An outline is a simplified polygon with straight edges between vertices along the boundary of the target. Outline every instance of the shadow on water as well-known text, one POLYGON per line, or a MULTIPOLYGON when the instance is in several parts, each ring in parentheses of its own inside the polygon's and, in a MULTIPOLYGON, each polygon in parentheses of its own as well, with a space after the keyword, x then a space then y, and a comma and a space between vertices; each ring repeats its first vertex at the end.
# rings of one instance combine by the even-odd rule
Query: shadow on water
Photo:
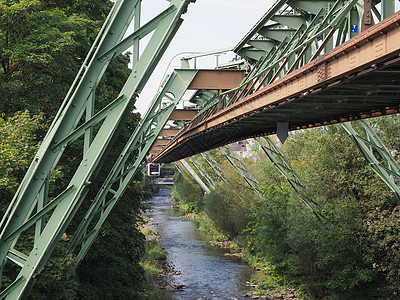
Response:
POLYGON ((179 299, 185 300, 206 299, 248 299, 243 296, 246 281, 250 279, 251 269, 247 265, 242 264, 240 260, 224 256, 225 250, 210 246, 205 235, 198 231, 196 223, 181 218, 182 212, 171 207, 170 194, 170 190, 162 190, 146 203, 153 210, 145 216, 152 218, 157 225, 154 225, 156 230, 160 235, 160 240, 163 246, 168 253, 167 258, 169 264, 173 266, 176 271, 180 271, 181 275, 170 275, 169 281, 173 284, 180 285, 184 285, 183 291, 175 292, 175 296, 179 299))

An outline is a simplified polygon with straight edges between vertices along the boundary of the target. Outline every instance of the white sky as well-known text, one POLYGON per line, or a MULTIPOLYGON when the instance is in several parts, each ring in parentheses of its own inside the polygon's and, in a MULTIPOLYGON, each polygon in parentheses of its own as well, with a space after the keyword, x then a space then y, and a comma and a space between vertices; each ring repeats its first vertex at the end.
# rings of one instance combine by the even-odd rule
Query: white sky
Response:
MULTIPOLYGON (((265 13, 273 4, 277 0, 197 0, 196 2, 189 5, 187 13, 183 15, 184 21, 144 89, 140 95, 136 103, 137 110, 143 114, 147 109, 155 95, 165 72, 172 58, 179 53, 187 51, 201 52, 205 52, 234 47, 265 13)), ((142 0, 142 24, 153 17, 169 5, 169 2, 165 0, 142 0)), ((179 58, 173 60, 172 67, 179 68, 180 61, 179 58)), ((197 67, 208 67, 201 65, 201 60, 197 67)), ((219 59, 223 63, 223 56, 219 59)))

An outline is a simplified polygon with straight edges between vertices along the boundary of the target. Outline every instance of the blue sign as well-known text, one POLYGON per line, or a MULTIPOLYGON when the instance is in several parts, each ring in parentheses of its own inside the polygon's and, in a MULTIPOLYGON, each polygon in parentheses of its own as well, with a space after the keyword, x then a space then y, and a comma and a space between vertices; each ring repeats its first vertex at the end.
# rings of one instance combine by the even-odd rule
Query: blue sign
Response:
POLYGON ((356 24, 352 24, 351 27, 351 32, 353 33, 357 33, 358 31, 358 25, 356 24))

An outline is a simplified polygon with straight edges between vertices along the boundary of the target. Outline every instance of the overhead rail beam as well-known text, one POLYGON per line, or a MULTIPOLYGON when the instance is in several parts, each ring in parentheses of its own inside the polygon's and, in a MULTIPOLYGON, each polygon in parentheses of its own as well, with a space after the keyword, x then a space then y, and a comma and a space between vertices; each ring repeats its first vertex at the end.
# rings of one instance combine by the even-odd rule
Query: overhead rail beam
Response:
POLYGON ((345 43, 254 93, 199 122, 195 120, 168 145, 156 159, 161 162, 168 162, 215 148, 229 143, 247 138, 275 134, 277 129, 277 122, 289 121, 289 130, 303 129, 318 126, 333 124, 376 116, 392 114, 399 112, 400 94, 398 73, 400 62, 400 27, 396 24, 400 23, 400 11, 391 16, 345 43), (347 91, 353 86, 360 86, 363 91, 351 92, 347 91))

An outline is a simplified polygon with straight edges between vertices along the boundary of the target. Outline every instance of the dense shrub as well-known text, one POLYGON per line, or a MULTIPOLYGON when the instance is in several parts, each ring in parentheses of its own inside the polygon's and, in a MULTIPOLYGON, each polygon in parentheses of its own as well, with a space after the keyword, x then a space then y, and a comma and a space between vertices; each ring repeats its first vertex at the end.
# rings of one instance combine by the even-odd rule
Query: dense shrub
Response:
MULTIPOLYGON (((306 183, 306 193, 316 201, 327 220, 320 222, 287 182, 268 160, 259 153, 255 155, 255 161, 247 160, 246 164, 251 171, 258 176, 261 182, 264 198, 260 199, 251 195, 245 205, 241 206, 239 190, 248 192, 249 188, 240 184, 235 170, 220 161, 228 178, 228 186, 220 185, 205 197, 203 210, 222 232, 234 239, 239 235, 247 240, 246 253, 251 256, 251 261, 257 261, 281 280, 294 283, 307 299, 399 299, 400 257, 400 225, 398 201, 384 183, 369 166, 357 148, 339 125, 319 128, 293 133, 281 149, 290 160, 294 168, 306 183)), ((400 132, 400 124, 398 115, 372 120, 376 130, 387 143, 391 152, 398 158, 400 136, 392 137, 391 132, 400 132)))

